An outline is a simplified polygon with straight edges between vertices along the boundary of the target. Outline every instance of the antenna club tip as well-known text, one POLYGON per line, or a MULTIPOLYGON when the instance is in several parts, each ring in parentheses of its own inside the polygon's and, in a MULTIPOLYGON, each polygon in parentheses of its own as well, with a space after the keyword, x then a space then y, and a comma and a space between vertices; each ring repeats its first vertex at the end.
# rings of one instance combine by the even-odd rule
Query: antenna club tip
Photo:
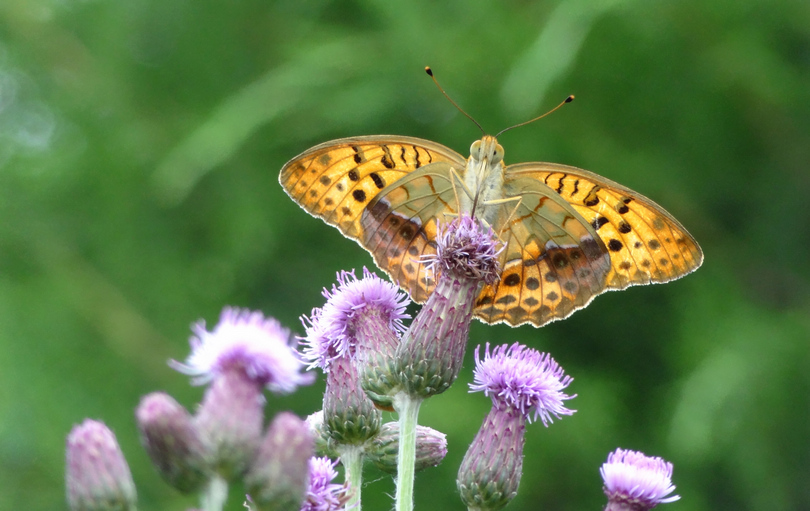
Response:
POLYGON ((432 68, 431 70, 430 66, 426 66, 425 68, 425 72, 430 76, 432 77, 433 75, 432 68))
POLYGON ((565 103, 569 103, 573 101, 575 98, 575 96, 574 95, 570 95, 566 98, 565 103))

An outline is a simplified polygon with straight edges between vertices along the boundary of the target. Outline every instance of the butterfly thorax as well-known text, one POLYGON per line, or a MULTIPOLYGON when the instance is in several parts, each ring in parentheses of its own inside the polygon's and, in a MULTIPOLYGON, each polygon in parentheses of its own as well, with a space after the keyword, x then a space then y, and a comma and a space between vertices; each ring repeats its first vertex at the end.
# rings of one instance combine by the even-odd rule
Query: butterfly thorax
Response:
POLYGON ((504 150, 495 137, 486 135, 472 144, 464 175, 465 190, 458 190, 459 213, 465 213, 483 220, 490 225, 494 222, 498 209, 492 202, 503 198, 504 167, 503 162, 504 150))

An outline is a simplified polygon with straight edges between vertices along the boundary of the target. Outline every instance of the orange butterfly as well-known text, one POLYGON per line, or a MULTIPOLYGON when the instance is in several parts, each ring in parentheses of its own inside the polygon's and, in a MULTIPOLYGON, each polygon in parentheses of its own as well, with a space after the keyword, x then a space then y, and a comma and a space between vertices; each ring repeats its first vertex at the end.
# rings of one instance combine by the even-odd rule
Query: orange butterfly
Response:
POLYGON ((291 159, 281 170, 279 181, 289 196, 309 213, 335 226, 370 252, 379 267, 421 304, 436 285, 420 257, 435 253, 436 228, 463 213, 472 214, 492 227, 506 247, 500 255, 501 281, 483 287, 476 300, 474 312, 479 319, 492 324, 504 322, 514 326, 529 322, 537 327, 565 317, 588 304, 597 294, 634 285, 667 282, 692 272, 702 264, 703 254, 695 240, 673 216, 649 199, 621 185, 590 172, 573 167, 550 163, 503 164, 503 149, 495 137, 487 136, 473 143, 468 159, 443 145, 413 137, 381 135, 340 139, 320 144, 291 159))

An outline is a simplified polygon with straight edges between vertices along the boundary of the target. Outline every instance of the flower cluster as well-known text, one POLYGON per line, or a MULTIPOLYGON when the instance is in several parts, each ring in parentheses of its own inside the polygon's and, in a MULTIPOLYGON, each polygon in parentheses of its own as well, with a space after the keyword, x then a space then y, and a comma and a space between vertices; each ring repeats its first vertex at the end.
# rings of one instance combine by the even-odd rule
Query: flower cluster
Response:
MULTIPOLYGON (((276 320, 253 311, 225 307, 217 325, 209 332, 202 321, 192 325, 191 353, 184 362, 170 361, 170 367, 192 377, 192 384, 207 384, 202 401, 193 414, 166 393, 155 392, 142 398, 135 415, 145 450, 165 481, 183 493, 200 495, 202 509, 218 511, 224 508, 229 483, 238 482, 248 491, 243 500, 251 511, 360 511, 364 461, 397 478, 397 511, 411 511, 414 472, 438 465, 447 455, 447 438, 442 432, 416 424, 421 401, 445 391, 457 378, 464 358, 475 301, 482 287, 498 282, 500 243, 494 232, 477 219, 464 214, 439 228, 433 254, 412 260, 426 267, 431 279, 423 282, 432 293, 409 327, 405 328, 407 296, 394 285, 364 269, 362 279, 353 272, 340 272, 333 287, 322 291, 327 303, 302 318, 306 336, 297 339, 276 320), (289 412, 277 412, 265 428, 265 391, 286 395, 314 381, 313 368, 320 368, 327 378, 322 409, 304 420, 289 412), (397 412, 398 422, 384 422, 381 409, 397 412), (338 463, 343 466, 344 482, 336 482, 338 463)), ((573 380, 550 355, 516 343, 491 347, 476 347, 471 392, 481 391, 493 402, 491 408, 462 460, 456 481, 461 500, 471 510, 499 511, 516 496, 522 476, 526 426, 539 419, 545 426, 575 412, 565 406, 574 396, 565 392, 573 380)), ((67 440, 66 481, 68 502, 72 511, 135 510, 137 493, 128 467, 112 432, 101 422, 88 420, 73 429, 67 440)), ((645 511, 675 500, 671 463, 633 451, 616 449, 600 469, 608 502, 606 511, 645 511)))

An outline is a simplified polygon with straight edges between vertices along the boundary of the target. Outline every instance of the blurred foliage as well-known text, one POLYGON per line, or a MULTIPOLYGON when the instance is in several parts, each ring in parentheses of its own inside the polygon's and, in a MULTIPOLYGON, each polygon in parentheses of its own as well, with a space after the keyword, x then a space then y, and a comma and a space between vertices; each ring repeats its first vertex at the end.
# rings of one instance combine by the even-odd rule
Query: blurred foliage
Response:
MULTIPOLYGON (((507 162, 546 160, 587 168, 634 188, 663 205, 687 226, 706 251, 706 262, 698 272, 674 283, 609 293, 569 319, 538 329, 473 324, 471 343, 520 341, 551 353, 573 377, 578 413, 548 427, 529 427, 522 490, 509 509, 600 509, 604 501, 598 467, 617 445, 671 459, 681 501, 665 506, 672 511, 810 509, 810 267, 807 263, 810 243, 810 3, 802 0, 634 1, 627 0, 390 2, 301 0, 224 2, 179 0, 3 0, 0 17, 0 509, 64 509, 64 437, 85 416, 104 420, 117 434, 138 484, 141 509, 183 509, 195 505, 163 484, 141 450, 132 414, 141 394, 164 389, 192 408, 203 392, 166 367, 166 359, 186 357, 190 323, 202 317, 213 323, 226 303, 262 310, 300 332, 298 316, 323 303, 319 291, 333 282, 336 271, 373 264, 363 249, 292 204, 277 184, 277 173, 286 160, 321 141, 351 135, 391 133, 429 138, 464 153, 479 133, 436 90, 421 70, 430 64, 452 97, 492 132, 539 114, 573 92, 578 100, 547 119, 502 136, 507 162)), ((443 465, 416 478, 418 509, 462 509, 453 483, 458 464, 490 404, 484 396, 467 394, 473 349, 459 381, 450 391, 425 403, 420 422, 447 433, 451 450, 443 465)), ((271 400, 268 408, 306 415, 320 408, 322 382, 293 396, 271 400)), ((365 509, 390 509, 391 479, 368 469, 365 509)), ((229 509, 242 509, 241 489, 233 488, 229 509)))

